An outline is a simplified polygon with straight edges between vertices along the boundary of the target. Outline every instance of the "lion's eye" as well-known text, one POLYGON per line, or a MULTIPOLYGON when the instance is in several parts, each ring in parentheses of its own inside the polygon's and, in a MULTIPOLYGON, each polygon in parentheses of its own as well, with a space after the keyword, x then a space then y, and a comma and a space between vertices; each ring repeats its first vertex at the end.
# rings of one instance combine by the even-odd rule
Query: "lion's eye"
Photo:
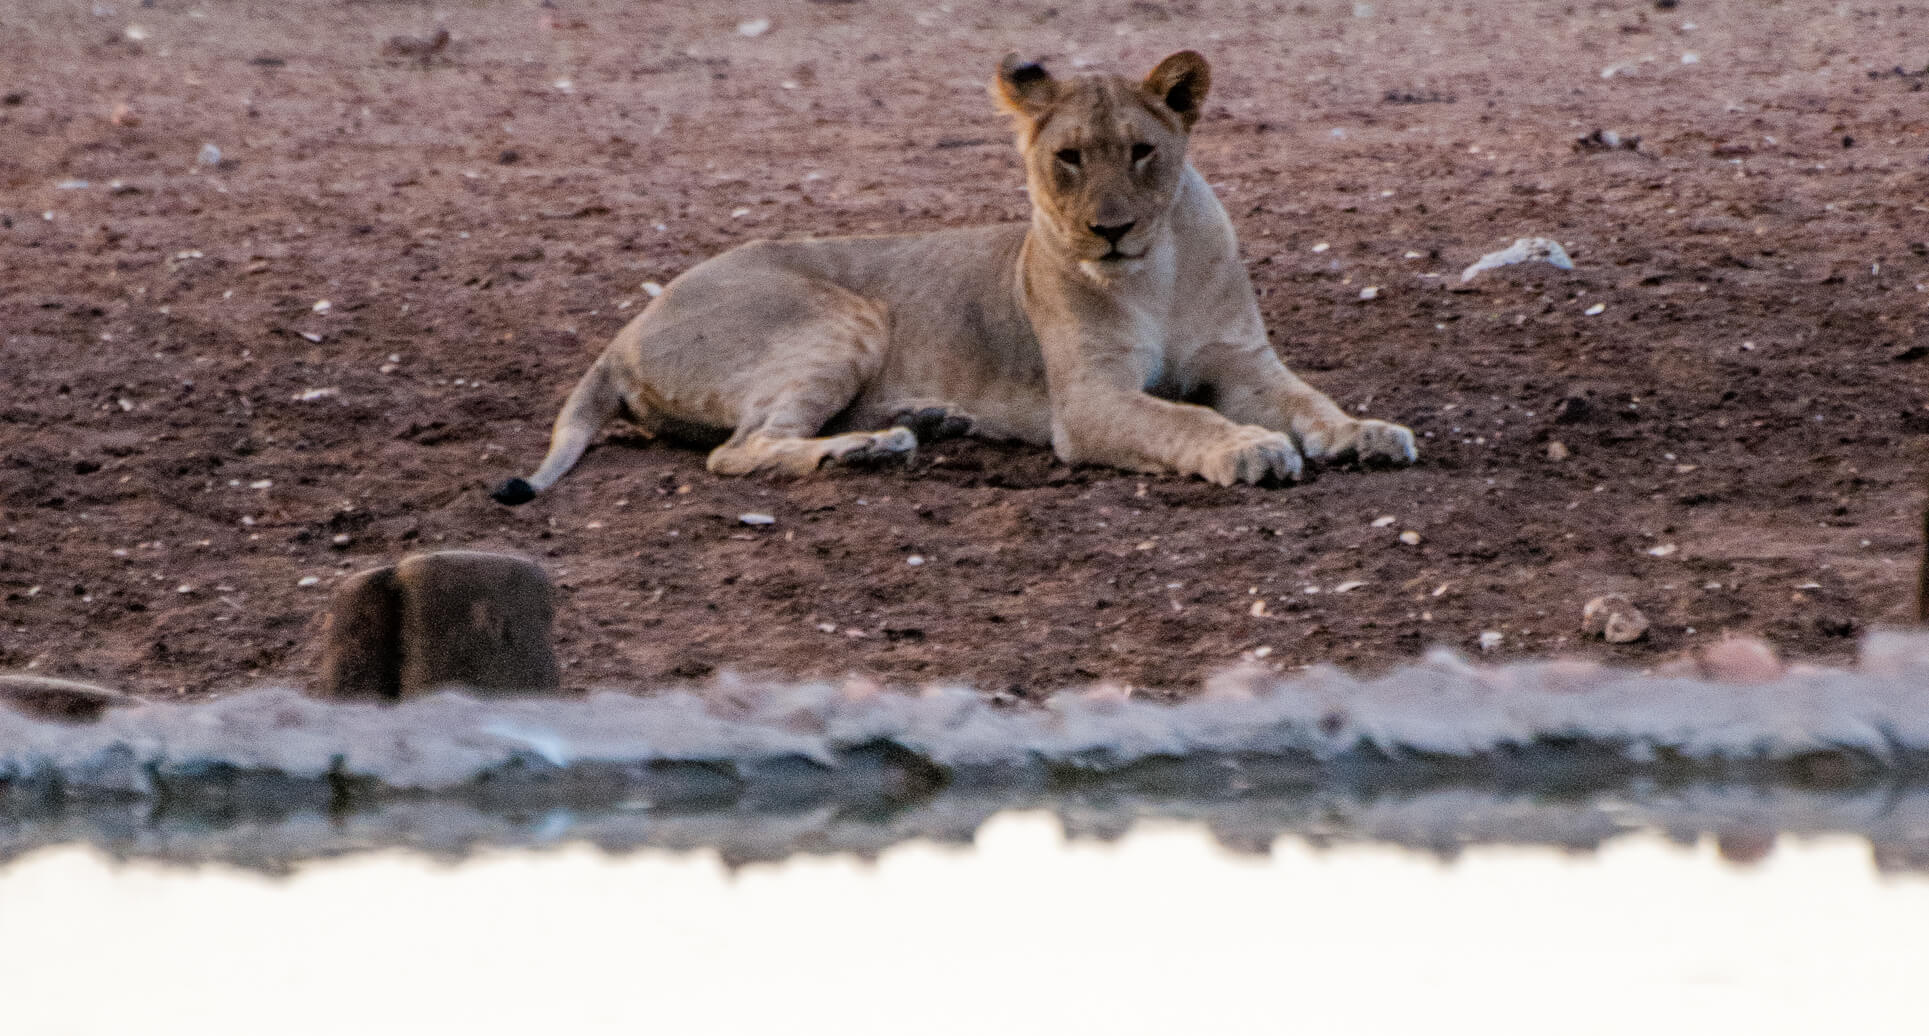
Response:
POLYGON ((1133 144, 1130 152, 1133 164, 1142 163, 1151 157, 1154 152, 1154 146, 1142 142, 1133 144))
POLYGON ((1079 167, 1081 160, 1080 150, 1067 148, 1057 151, 1055 155, 1056 159, 1067 166, 1074 168, 1079 167))

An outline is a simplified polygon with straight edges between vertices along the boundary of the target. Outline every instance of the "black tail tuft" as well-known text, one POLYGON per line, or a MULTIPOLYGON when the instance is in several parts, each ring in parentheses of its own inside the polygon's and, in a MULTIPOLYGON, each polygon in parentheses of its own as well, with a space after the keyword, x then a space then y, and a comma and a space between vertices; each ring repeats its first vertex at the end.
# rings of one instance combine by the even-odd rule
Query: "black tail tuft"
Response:
POLYGON ((501 483, 491 491, 491 497, 499 503, 508 506, 517 506, 528 502, 536 497, 536 490, 522 477, 513 477, 501 483))

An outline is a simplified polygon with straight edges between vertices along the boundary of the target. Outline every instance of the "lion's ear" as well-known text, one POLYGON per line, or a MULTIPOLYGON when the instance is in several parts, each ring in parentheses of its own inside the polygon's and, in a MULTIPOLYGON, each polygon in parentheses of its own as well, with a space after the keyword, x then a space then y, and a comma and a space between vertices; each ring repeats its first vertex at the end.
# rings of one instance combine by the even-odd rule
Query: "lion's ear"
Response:
POLYGON ((1014 114, 1036 119, 1056 100, 1058 83, 1041 64, 1021 59, 1017 54, 1009 54, 1003 60, 992 84, 992 94, 1001 107, 1014 114))
POLYGON ((1175 53, 1165 58, 1146 78, 1142 86, 1150 95, 1178 115, 1183 125, 1189 130, 1196 122, 1210 87, 1210 68, 1205 58, 1196 52, 1188 50, 1175 53))

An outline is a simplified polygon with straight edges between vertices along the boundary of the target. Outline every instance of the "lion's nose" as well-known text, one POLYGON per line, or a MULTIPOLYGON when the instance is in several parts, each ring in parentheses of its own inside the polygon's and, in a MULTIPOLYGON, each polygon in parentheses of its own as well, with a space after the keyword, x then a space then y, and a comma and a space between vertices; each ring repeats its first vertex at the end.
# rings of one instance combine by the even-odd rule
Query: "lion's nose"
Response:
POLYGON ((1123 223, 1109 226, 1095 225, 1089 226, 1090 231, 1115 247, 1135 226, 1137 221, 1130 221, 1123 223))

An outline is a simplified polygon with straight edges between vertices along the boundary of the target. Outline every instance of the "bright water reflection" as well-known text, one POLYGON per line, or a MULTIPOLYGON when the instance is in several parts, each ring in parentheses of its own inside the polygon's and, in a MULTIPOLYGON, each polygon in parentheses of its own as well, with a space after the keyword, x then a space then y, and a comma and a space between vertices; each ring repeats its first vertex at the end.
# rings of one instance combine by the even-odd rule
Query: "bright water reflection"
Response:
POLYGON ((112 863, 91 848, 43 849, 0 872, 0 1026, 30 1034, 209 1033, 860 1033, 1531 1032, 1536 1033, 1918 1031, 1929 877, 1877 874, 1866 842, 1842 837, 1789 844, 1751 869, 1722 862, 1709 842, 1691 850, 1639 835, 1583 856, 1539 848, 1475 847, 1450 864, 1397 848, 1357 843, 1324 850, 1284 837, 1269 856, 1228 853, 1194 825, 1146 824, 1115 844, 1066 843, 1052 817, 1031 812, 994 818, 971 849, 907 842, 875 861, 803 856, 730 870, 711 852, 501 851, 450 865, 392 852, 308 864, 287 880, 224 868, 112 863))

